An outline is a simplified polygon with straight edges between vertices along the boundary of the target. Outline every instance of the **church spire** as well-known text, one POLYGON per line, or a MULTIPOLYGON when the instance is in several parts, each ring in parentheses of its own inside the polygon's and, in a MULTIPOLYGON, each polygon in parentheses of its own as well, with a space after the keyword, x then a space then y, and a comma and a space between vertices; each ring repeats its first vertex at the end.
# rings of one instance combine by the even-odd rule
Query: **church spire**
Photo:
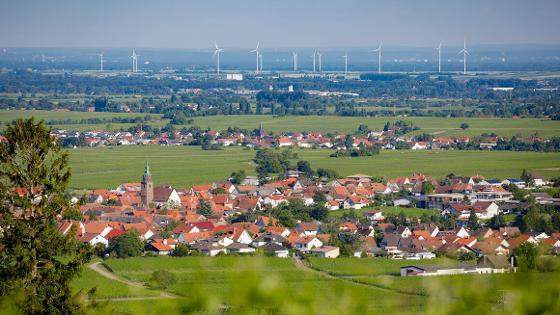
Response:
POLYGON ((148 178, 151 178, 150 170, 149 169, 149 165, 147 161, 146 160, 145 166, 145 170, 143 176, 143 180, 144 182, 147 181, 148 178))

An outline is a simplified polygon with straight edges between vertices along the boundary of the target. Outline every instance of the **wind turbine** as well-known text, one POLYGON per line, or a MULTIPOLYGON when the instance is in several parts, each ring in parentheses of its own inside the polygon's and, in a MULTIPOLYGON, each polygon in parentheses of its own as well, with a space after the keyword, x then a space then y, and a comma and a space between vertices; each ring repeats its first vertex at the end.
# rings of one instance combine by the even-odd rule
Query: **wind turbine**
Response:
POLYGON ((344 58, 344 68, 345 70, 344 71, 346 75, 348 71, 348 52, 346 51, 344 55, 341 57, 344 58))
POLYGON ((294 72, 297 71, 298 65, 298 53, 296 52, 292 52, 293 58, 293 70, 294 72))
POLYGON ((102 52, 99 54, 100 60, 100 71, 103 72, 104 59, 103 58, 104 56, 104 52, 102 52))
POLYGON ((434 48, 434 49, 438 51, 438 72, 441 73, 441 61, 442 47, 442 43, 440 42, 438 46, 434 48))
POLYGON ((224 50, 219 48, 219 47, 217 43, 218 42, 214 42, 215 48, 213 55, 214 56, 217 58, 217 73, 219 76, 220 72, 220 55, 224 50))
POLYGON ((322 71, 322 57, 323 53, 318 52, 317 54, 318 58, 319 70, 320 74, 322 71))
POLYGON ((130 57, 132 60, 132 71, 133 73, 138 72, 138 57, 141 55, 136 54, 135 49, 132 50, 132 55, 130 57))
POLYGON ((259 64, 261 59, 260 56, 260 47, 259 49, 260 42, 258 42, 256 47, 255 49, 250 51, 249 53, 256 53, 256 72, 258 75, 259 71, 259 64))
POLYGON ((378 52, 378 73, 381 73, 381 67, 382 49, 383 43, 381 42, 378 48, 374 50, 371 51, 374 52, 378 52))
POLYGON ((259 55, 259 66, 260 70, 258 71, 262 72, 263 71, 263 67, 262 65, 263 61, 261 60, 263 60, 263 56, 262 51, 259 55))
POLYGON ((467 49, 466 39, 465 41, 464 39, 464 44, 463 49, 457 54, 463 54, 463 59, 464 69, 463 74, 466 75, 467 73, 467 55, 471 55, 470 54, 467 49))
POLYGON ((317 52, 315 49, 312 56, 311 56, 313 59, 313 71, 315 74, 316 70, 316 60, 317 52))

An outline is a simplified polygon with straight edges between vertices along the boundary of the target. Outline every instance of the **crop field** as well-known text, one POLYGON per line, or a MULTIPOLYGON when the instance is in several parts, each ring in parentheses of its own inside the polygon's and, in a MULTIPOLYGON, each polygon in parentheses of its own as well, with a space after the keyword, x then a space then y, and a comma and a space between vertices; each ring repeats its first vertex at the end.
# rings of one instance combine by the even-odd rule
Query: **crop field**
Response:
MULTIPOLYGON (((510 136, 517 135, 528 136, 536 133, 542 137, 560 136, 560 121, 529 118, 522 119, 502 118, 449 118, 427 117, 351 117, 329 116, 292 116, 276 117, 269 115, 243 115, 241 116, 216 116, 194 117, 193 125, 214 130, 224 130, 230 127, 238 127, 252 130, 259 127, 259 122, 263 123, 265 131, 277 133, 293 131, 316 131, 326 133, 353 133, 360 124, 365 124, 374 129, 381 129, 387 121, 406 120, 422 128, 414 133, 429 133, 439 137, 466 135, 471 136, 477 136, 483 133, 495 133, 501 136, 510 136), (458 128, 463 123, 468 123, 470 127, 465 130, 458 128)), ((39 119, 50 120, 125 117, 132 118, 146 115, 141 113, 100 113, 14 110, 0 110, 0 121, 3 125, 17 118, 25 118, 33 116, 39 119)), ((105 129, 106 124, 75 125, 53 125, 56 127, 71 130, 105 129)), ((157 119, 149 124, 155 127, 161 127, 168 123, 168 119, 157 119)), ((134 124, 119 123, 109 126, 114 129, 134 127, 134 124)), ((159 118, 162 115, 152 114, 152 116, 159 118)), ((191 125, 183 125, 176 128, 187 127, 191 125)))
MULTIPOLYGON (((196 146, 165 147, 155 146, 120 146, 100 148, 82 148, 70 150, 70 166, 72 170, 71 188, 90 188, 115 187, 124 182, 139 182, 146 160, 150 163, 154 179, 156 185, 169 184, 179 186, 188 186, 198 184, 204 184, 227 179, 232 172, 241 169, 246 170, 248 174, 254 173, 254 165, 252 161, 256 151, 233 147, 215 151, 205 151, 196 146)), ((337 170, 341 176, 362 173, 389 178, 419 172, 436 177, 443 177, 450 173, 469 175, 479 174, 491 178, 519 177, 523 168, 550 177, 560 176, 560 153, 493 151, 382 151, 380 155, 369 157, 349 158, 329 158, 330 150, 299 149, 293 151, 298 153, 300 159, 308 160, 313 168, 322 167, 337 170)))
MULTIPOLYGON (((163 307, 178 307, 181 303, 183 308, 218 309, 222 304, 231 307, 233 313, 243 313, 249 310, 264 309, 269 313, 281 310, 291 314, 309 313, 320 314, 355 314, 355 312, 376 312, 394 310, 397 306, 408 312, 423 306, 425 298, 421 296, 408 296, 399 293, 328 277, 296 267, 292 259, 256 257, 168 257, 117 259, 111 259, 106 262, 117 275, 132 280, 142 282, 148 281, 154 270, 167 270, 174 274, 176 282, 165 290, 176 295, 181 299, 164 301, 163 307)), ((115 309, 125 311, 131 307, 136 307, 143 302, 128 302, 124 304, 114 303, 115 309)))

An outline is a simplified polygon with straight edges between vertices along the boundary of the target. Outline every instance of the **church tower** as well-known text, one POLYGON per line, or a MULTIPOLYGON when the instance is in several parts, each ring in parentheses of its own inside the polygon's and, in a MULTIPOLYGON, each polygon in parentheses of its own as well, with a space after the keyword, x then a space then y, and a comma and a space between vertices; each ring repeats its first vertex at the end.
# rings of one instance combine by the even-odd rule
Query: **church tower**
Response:
POLYGON ((147 209, 152 202, 153 200, 154 189, 152 179, 152 177, 149 170, 149 166, 147 162, 146 161, 145 170, 142 178, 141 185, 141 199, 142 205, 147 209))

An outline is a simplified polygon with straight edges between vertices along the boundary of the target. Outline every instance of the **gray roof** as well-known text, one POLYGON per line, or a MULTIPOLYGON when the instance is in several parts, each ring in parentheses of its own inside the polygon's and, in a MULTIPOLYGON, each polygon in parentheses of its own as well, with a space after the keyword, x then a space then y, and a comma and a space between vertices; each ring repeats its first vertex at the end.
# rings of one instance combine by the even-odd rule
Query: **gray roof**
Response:
POLYGON ((265 252, 269 252, 286 251, 287 249, 287 248, 278 244, 270 243, 271 244, 267 244, 260 248, 262 248, 265 252))

